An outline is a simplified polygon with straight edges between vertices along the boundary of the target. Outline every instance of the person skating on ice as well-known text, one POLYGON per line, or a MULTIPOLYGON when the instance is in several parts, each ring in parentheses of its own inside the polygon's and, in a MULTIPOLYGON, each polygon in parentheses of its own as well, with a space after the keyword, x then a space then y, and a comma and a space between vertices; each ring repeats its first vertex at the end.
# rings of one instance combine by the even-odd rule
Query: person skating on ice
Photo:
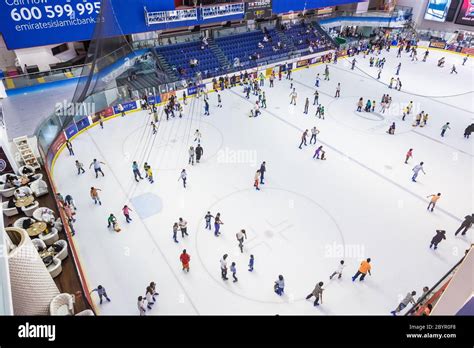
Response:
POLYGON ((134 176, 135 181, 138 182, 139 182, 138 178, 142 180, 144 178, 141 175, 140 170, 139 172, 139 167, 136 161, 133 161, 132 165, 132 169, 134 176))
POLYGON ((284 292, 285 283, 284 281, 284 277, 281 275, 279 275, 277 280, 274 283, 274 291, 277 295, 282 296, 284 292))
POLYGON ((182 264, 182 270, 188 272, 189 272, 190 255, 188 254, 187 253, 185 248, 180 256, 180 260, 182 264))
POLYGON ((311 130, 311 136, 309 144, 311 145, 313 140, 314 140, 314 144, 316 144, 317 138, 317 134, 321 133, 320 132, 316 127, 315 125, 311 130))
POLYGON ((209 212, 211 211, 208 211, 205 216, 205 223, 206 221, 205 229, 207 229, 211 230, 211 219, 215 217, 209 212))
POLYGON ((188 164, 194 165, 194 161, 195 151, 193 146, 191 146, 188 151, 189 157, 188 164))
POLYGON ((255 174, 254 179, 254 185, 255 189, 259 191, 260 190, 259 185, 260 176, 261 174, 260 169, 258 169, 255 174))
POLYGON ((123 206, 122 211, 126 219, 126 222, 129 223, 131 223, 129 222, 133 220, 130 217, 130 212, 133 211, 133 210, 126 205, 124 205, 124 208, 123 206))
POLYGON ((150 125, 151 125, 152 129, 152 133, 154 136, 157 132, 157 128, 156 125, 154 121, 151 121, 150 125))
POLYGON ((147 165, 146 174, 146 176, 149 182, 152 184, 154 183, 153 174, 153 172, 151 166, 147 165))
POLYGON ((452 65, 454 66, 452 66, 450 74, 456 73, 457 75, 458 73, 454 64, 452 65))
POLYGON ((217 97, 218 101, 218 105, 216 105, 220 108, 222 108, 222 101, 220 93, 218 91, 217 97))
POLYGON ((182 236, 183 240, 185 236, 189 236, 187 232, 187 221, 180 217, 179 219, 179 223, 178 223, 182 236))
POLYGON ((393 76, 390 80, 389 87, 391 90, 393 87, 393 83, 395 82, 395 78, 393 76))
POLYGON ((422 117, 422 121, 420 125, 420 127, 422 127, 426 126, 428 119, 428 113, 424 113, 422 117))
POLYGON ((205 112, 204 115, 210 115, 209 108, 209 104, 207 100, 208 99, 204 99, 204 103, 205 103, 204 108, 205 112))
POLYGON ((264 177, 266 170, 266 163, 267 162, 263 161, 260 167, 260 184, 264 185, 264 177))
POLYGON ((427 61, 427 58, 429 54, 429 50, 427 49, 424 54, 424 56, 422 61, 425 62, 427 61))
POLYGON ((238 232, 237 231, 236 237, 239 244, 238 246, 242 254, 243 252, 243 247, 244 239, 247 239, 246 231, 243 229, 238 232))
POLYGON ((371 263, 371 258, 367 258, 367 259, 362 261, 357 272, 356 273, 352 278, 353 283, 360 275, 360 281, 363 281, 365 278, 367 274, 371 275, 371 266, 370 261, 371 263))
POLYGON ((427 210, 430 210, 430 208, 432 213, 433 211, 435 206, 438 200, 440 199, 441 193, 436 193, 438 194, 433 194, 426 197, 427 198, 431 198, 429 204, 427 208, 427 210))
POLYGON ((470 136, 473 131, 474 133, 474 123, 466 127, 465 131, 464 132, 464 138, 469 139, 470 136))
POLYGON ((315 287, 312 292, 308 295, 306 296, 306 300, 307 300, 314 296, 315 298, 315 300, 313 304, 315 306, 319 306, 319 302, 321 299, 321 305, 322 303, 322 294, 324 290, 322 287, 324 284, 322 281, 318 283, 317 283, 315 287))
POLYGON ((357 60, 354 58, 351 63, 351 70, 354 70, 357 60))
POLYGON ((183 184, 183 187, 186 188, 186 186, 187 174, 185 169, 182 169, 181 174, 180 172, 180 176, 177 181, 182 180, 183 184))
POLYGON ((197 147, 195 149, 196 159, 196 163, 200 163, 200 160, 203 154, 203 149, 201 145, 201 144, 198 143, 197 147))
POLYGON ((339 82, 336 88, 335 98, 339 98, 340 96, 341 86, 339 82))
POLYGON ((380 67, 378 71, 377 77, 378 81, 381 77, 382 70, 380 67))
POLYGON ((445 237, 446 231, 444 230, 436 230, 436 234, 432 239, 430 245, 430 250, 434 245, 434 250, 436 250, 438 245, 442 240, 446 240, 446 235, 445 237))
POLYGON ((138 299, 137 305, 139 312, 140 316, 145 316, 146 314, 146 308, 145 299, 141 296, 139 296, 138 299))
POLYGON ((249 269, 248 270, 249 272, 253 272, 254 268, 254 255, 250 255, 249 262, 249 266, 248 264, 249 269))
POLYGON ((307 145, 307 139, 306 141, 308 134, 308 129, 306 129, 303 133, 301 138, 301 142, 299 146, 299 149, 303 149, 302 148, 303 143, 306 147, 307 145))
POLYGON ((145 294, 147 305, 147 309, 150 310, 151 310, 153 305, 155 304, 156 300, 153 295, 154 291, 153 290, 150 286, 147 286, 146 289, 146 294, 145 294))
POLYGON ((194 141, 195 143, 197 141, 199 144, 202 137, 202 135, 200 131, 198 130, 200 129, 196 129, 196 130, 194 134, 194 141))
POLYGON ((108 224, 107 226, 108 228, 113 227, 115 230, 116 223, 117 225, 117 220, 113 213, 112 212, 109 216, 107 222, 108 220, 108 224))
POLYGON ((77 159, 75 162, 75 165, 77 169, 77 175, 84 174, 85 172, 84 168, 83 167, 83 163, 79 162, 77 159))
POLYGON ((233 281, 234 283, 238 281, 238 277, 237 279, 236 274, 237 271, 235 262, 232 262, 230 268, 231 274, 232 272, 233 281))
POLYGON ((99 205, 101 205, 101 201, 99 196, 98 191, 101 191, 101 189, 93 187, 91 187, 90 191, 90 195, 95 204, 99 203, 99 205))
POLYGON ((98 287, 92 290, 90 293, 91 295, 93 292, 97 292, 100 300, 100 304, 102 304, 104 297, 108 302, 112 302, 111 301, 107 294, 106 290, 102 285, 98 285, 98 287))
POLYGON ((68 140, 66 140, 66 146, 69 152, 69 155, 73 156, 75 155, 73 149, 73 147, 70 141, 68 140))
POLYGON ((395 130, 396 126, 395 127, 395 122, 392 122, 392 123, 389 128, 387 132, 388 134, 393 135, 395 134, 395 130))
POLYGON ((329 68, 327 64, 325 67, 324 76, 325 76, 324 80, 327 81, 325 80, 329 81, 330 80, 329 73, 329 68))
POLYGON ((315 105, 319 104, 319 92, 316 90, 313 95, 314 95, 314 98, 313 105, 315 105))
POLYGON ((214 233, 216 237, 220 235, 220 226, 224 224, 221 219, 220 216, 221 216, 220 213, 217 213, 214 219, 214 233))
POLYGON ((320 82, 320 75, 319 72, 316 76, 315 85, 315 87, 319 88, 320 82))
POLYGON ((474 214, 471 215, 469 215, 465 216, 464 220, 461 225, 457 230, 455 233, 455 237, 456 236, 462 231, 461 235, 465 236, 469 228, 471 228, 474 222, 474 214))
POLYGON ((323 149, 323 147, 321 144, 315 151, 314 156, 313 154, 313 159, 319 159, 324 160, 327 159, 323 156, 325 156, 325 152, 321 149, 323 149))
POLYGON ((104 164, 105 166, 105 163, 97 160, 98 159, 94 159, 92 163, 90 164, 89 169, 93 166, 96 177, 97 179, 99 171, 101 173, 103 177, 105 176, 101 168, 101 164, 104 164))
POLYGON ((411 147, 406 154, 406 158, 404 163, 407 164, 408 164, 408 160, 413 157, 413 150, 411 147))
POLYGON ((304 114, 308 114, 309 106, 309 98, 306 98, 304 108, 304 114))
POLYGON ((415 305, 416 303, 414 296, 416 295, 416 291, 412 291, 412 292, 407 294, 405 297, 400 303, 395 310, 391 311, 390 313, 394 316, 400 312, 411 303, 411 304, 415 305))
POLYGON ((172 227, 173 233, 173 239, 175 243, 179 243, 177 239, 177 234, 179 227, 178 223, 176 221, 173 225, 173 229, 172 227))
POLYGON ((420 170, 421 171, 426 175, 426 173, 423 168, 424 162, 420 162, 420 164, 416 165, 412 170, 414 173, 412 177, 412 181, 415 182, 416 182, 416 179, 419 174, 420 170))
POLYGON ((363 105, 364 101, 363 103, 363 98, 361 98, 363 97, 359 98, 359 100, 357 104, 357 112, 361 112, 362 110, 363 105))
POLYGON ((444 137, 445 133, 446 133, 447 129, 451 129, 450 125, 449 127, 450 123, 451 122, 447 122, 441 129, 441 137, 444 137))
POLYGON ((297 93, 295 89, 294 87, 292 91, 290 94, 290 105, 295 105, 296 107, 297 93))
POLYGON ((336 270, 330 275, 329 279, 332 280, 332 278, 336 275, 338 275, 338 279, 340 279, 342 276, 342 272, 345 266, 344 261, 345 260, 341 260, 336 270))
POLYGON ((371 104, 371 108, 370 112, 374 112, 376 105, 376 103, 374 99, 371 104))
POLYGON ((228 256, 227 254, 224 254, 220 261, 221 274, 221 278, 224 280, 228 280, 227 275, 227 262, 226 260, 228 256))

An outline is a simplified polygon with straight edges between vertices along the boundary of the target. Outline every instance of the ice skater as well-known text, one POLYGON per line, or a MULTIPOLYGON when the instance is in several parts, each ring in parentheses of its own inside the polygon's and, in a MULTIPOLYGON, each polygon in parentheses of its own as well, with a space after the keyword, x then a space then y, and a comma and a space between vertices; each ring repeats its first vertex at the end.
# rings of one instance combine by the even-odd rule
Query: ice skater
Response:
POLYGON ((314 98, 313 105, 315 105, 319 104, 319 92, 316 90, 313 95, 314 95, 314 98))
POLYGON ((220 93, 218 92, 217 96, 218 102, 217 108, 218 106, 218 108, 222 108, 222 101, 220 93))
POLYGON ((338 275, 338 279, 340 279, 342 276, 342 272, 345 266, 344 261, 345 260, 341 260, 337 268, 331 275, 329 278, 331 280, 336 275, 338 275))
POLYGON ((94 171, 96 176, 97 179, 99 171, 101 173, 103 177, 105 176, 101 168, 101 164, 104 164, 105 166, 105 163, 97 160, 98 159, 94 159, 92 163, 90 164, 89 169, 93 166, 94 167, 94 171))
POLYGON ((321 299, 321 305, 322 303, 322 296, 324 289, 321 287, 325 284, 322 281, 318 283, 317 283, 315 287, 312 292, 308 295, 306 296, 306 300, 307 300, 314 296, 315 298, 315 300, 313 304, 315 306, 319 306, 319 302, 321 299))
POLYGON ((259 186, 259 182, 261 174, 260 169, 258 169, 255 174, 254 179, 254 185, 252 185, 256 188, 255 189, 259 191, 260 190, 259 186))
POLYGON ((133 220, 130 217, 130 212, 134 210, 130 209, 127 205, 124 205, 124 208, 123 206, 122 211, 126 219, 126 222, 129 223, 131 223, 129 222, 133 220))
POLYGON ((237 231, 236 237, 239 244, 238 246, 242 254, 243 252, 243 247, 244 239, 247 239, 246 231, 243 229, 238 232, 237 231))
POLYGON ((469 139, 470 136, 473 131, 474 133, 474 123, 466 127, 465 131, 464 132, 464 138, 469 139))
POLYGON ((194 134, 194 142, 196 142, 197 140, 198 144, 199 144, 202 137, 202 135, 200 131, 198 130, 200 129, 196 129, 195 133, 194 134))
POLYGON ((363 98, 361 98, 363 97, 359 98, 359 100, 357 104, 357 112, 361 112, 362 110, 363 105, 364 101, 363 103, 363 98))
POLYGON ((314 144, 316 144, 317 138, 317 134, 321 133, 320 132, 316 127, 315 125, 311 130, 311 135, 310 142, 309 142, 311 146, 313 140, 314 138, 314 144))
POLYGON ((307 145, 307 139, 306 141, 308 134, 308 129, 306 129, 303 133, 301 138, 301 142, 299 146, 299 149, 303 149, 302 148, 303 143, 306 147, 307 145))
POLYGON ((427 208, 427 210, 430 210, 431 207, 431 212, 433 212, 435 206, 438 200, 440 199, 441 193, 436 193, 438 194, 433 194, 426 197, 427 198, 431 198, 431 199, 427 208))
POLYGON ((427 58, 429 54, 429 50, 427 49, 424 54, 424 56, 422 61, 425 62, 427 61, 427 58))
POLYGON ((284 281, 284 277, 281 275, 279 275, 277 280, 274 283, 274 291, 277 295, 282 296, 284 292, 285 283, 284 281))
POLYGON ((136 178, 139 178, 141 181, 143 178, 139 170, 139 167, 136 161, 133 161, 132 165, 132 169, 134 176, 135 181, 138 182, 140 181, 136 178))
POLYGON ((111 213, 108 218, 108 223, 107 227, 110 228, 112 226, 115 230, 115 228, 117 224, 117 220, 113 213, 111 213))
POLYGON ((462 65, 464 66, 467 61, 469 57, 469 55, 468 55, 463 58, 463 62, 462 65))
POLYGON ((457 75, 458 73, 454 64, 452 65, 454 66, 452 66, 450 74, 456 73, 457 75))
POLYGON ((188 272, 189 274, 189 269, 190 269, 189 265, 190 261, 190 255, 188 254, 187 253, 185 248, 180 256, 180 260, 182 264, 182 270, 188 272))
POLYGON ((436 230, 436 234, 432 239, 430 245, 430 250, 434 245, 434 250, 436 250, 438 245, 442 240, 446 240, 446 236, 445 235, 446 231, 444 230, 436 230))
POLYGON ((150 286, 147 286, 146 289, 145 298, 146 296, 147 308, 149 310, 151 310, 153 305, 155 304, 156 300, 153 295, 153 288, 152 290, 150 286))
POLYGON ((207 229, 211 230, 211 219, 215 217, 210 213, 210 212, 209 210, 205 216, 205 223, 206 221, 205 229, 207 229))
POLYGON ((157 134, 157 130, 156 123, 152 120, 150 124, 152 128, 152 133, 153 135, 157 134))
POLYGON ((73 149, 73 147, 70 141, 69 142, 69 138, 66 142, 66 146, 69 152, 69 155, 73 156, 75 155, 73 149))
POLYGON ((226 260, 228 256, 228 254, 224 254, 220 261, 221 274, 221 278, 224 280, 228 280, 227 275, 227 262, 226 260))
POLYGON ((254 268, 254 255, 250 255, 249 263, 248 267, 249 267, 248 271, 251 272, 253 272, 254 268))
POLYGON ((351 63, 351 70, 354 70, 357 60, 354 58, 351 63))
POLYGON ((146 176, 149 182, 152 184, 154 183, 153 174, 153 173, 152 169, 150 165, 147 165, 146 174, 146 176))
POLYGON ((371 263, 371 258, 367 258, 367 259, 362 261, 358 270, 354 276, 352 278, 353 283, 361 274, 360 281, 363 281, 365 278, 367 274, 371 275, 371 266, 370 261, 371 263))
POLYGON ((308 114, 309 106, 309 98, 306 98, 304 108, 304 114, 308 114))
POLYGON ((178 223, 176 221, 173 225, 172 232, 173 230, 173 239, 175 243, 179 243, 177 239, 177 234, 179 227, 178 223))
POLYGON ((201 144, 198 143, 197 147, 195 149, 196 159, 196 163, 200 163, 200 160, 203 154, 203 149, 201 145, 201 144))
POLYGON ((90 191, 90 195, 95 204, 99 203, 99 205, 101 205, 101 201, 99 196, 98 191, 101 191, 101 189, 93 187, 91 187, 90 191))
POLYGON ((295 105, 296 107, 297 93, 295 89, 294 87, 292 91, 290 94, 290 105, 295 105))
POLYGON ((90 293, 91 295, 93 292, 97 292, 100 300, 100 304, 102 304, 104 297, 108 302, 112 302, 111 301, 107 294, 106 290, 102 285, 98 285, 98 287, 92 290, 90 293))
POLYGON ((238 281, 238 279, 236 276, 237 269, 236 271, 236 266, 235 262, 232 262, 230 268, 231 274, 232 272, 233 281, 234 283, 238 281))
POLYGON ((450 123, 451 122, 447 122, 446 124, 442 126, 441 131, 441 137, 444 137, 445 133, 446 133, 447 129, 451 129, 450 125, 449 127, 450 123))
POLYGON ((263 161, 260 167, 260 184, 264 185, 264 177, 266 170, 266 163, 267 162, 263 161))
POLYGON ((421 171, 426 175, 426 173, 423 168, 424 162, 420 162, 420 164, 416 165, 412 170, 414 173, 412 177, 412 181, 415 182, 416 182, 416 179, 419 174, 420 170, 421 171))
POLYGON ((413 157, 413 150, 411 147, 406 154, 406 158, 404 163, 407 164, 408 164, 408 160, 413 157))
POLYGON ((187 232, 187 221, 180 217, 179 219, 179 223, 178 223, 181 233, 183 240, 185 236, 189 236, 187 232))
POLYGON ((75 165, 77 169, 77 175, 79 175, 85 173, 85 171, 83 167, 83 163, 82 163, 77 160, 75 161, 75 165))
POLYGON ((137 306, 141 317, 146 315, 146 310, 145 299, 141 296, 139 296, 138 299, 137 306))
POLYGON ((320 74, 318 73, 316 77, 315 83, 315 87, 319 88, 320 84, 320 74))
POLYGON ((392 123, 387 131, 388 134, 393 135, 395 134, 395 130, 396 126, 395 127, 395 122, 392 122, 392 123))
POLYGON ((401 66, 401 61, 397 66, 396 75, 398 76, 400 72, 401 66))
POLYGON ((329 81, 330 79, 330 77, 329 68, 327 64, 325 68, 324 75, 325 77, 324 78, 325 82, 326 80, 329 81))
POLYGON ((414 298, 415 294, 416 296, 416 291, 412 291, 412 292, 407 294, 406 296, 397 307, 396 309, 390 312, 394 317, 395 315, 401 311, 411 303, 414 305, 416 302, 414 298))
POLYGON ((209 108, 209 104, 207 100, 208 99, 204 99, 204 103, 205 103, 204 107, 204 111, 205 111, 204 115, 210 115, 209 108))
POLYGON ((466 235, 468 229, 471 228, 474 222, 474 214, 470 215, 465 216, 464 220, 461 225, 457 230, 455 233, 455 237, 456 236, 462 231, 461 235, 466 235))
POLYGON ((189 157, 188 164, 194 165, 194 161, 195 151, 193 146, 191 146, 188 151, 189 157))
POLYGON ((221 219, 220 217, 220 213, 217 213, 214 219, 214 233, 216 237, 220 235, 221 234, 220 230, 220 226, 224 224, 221 219))
POLYGON ((187 174, 185 169, 182 169, 181 174, 180 172, 180 176, 177 181, 182 180, 183 184, 183 187, 186 188, 186 186, 187 174))
POLYGON ((341 86, 339 82, 336 88, 335 98, 339 98, 340 96, 341 86))

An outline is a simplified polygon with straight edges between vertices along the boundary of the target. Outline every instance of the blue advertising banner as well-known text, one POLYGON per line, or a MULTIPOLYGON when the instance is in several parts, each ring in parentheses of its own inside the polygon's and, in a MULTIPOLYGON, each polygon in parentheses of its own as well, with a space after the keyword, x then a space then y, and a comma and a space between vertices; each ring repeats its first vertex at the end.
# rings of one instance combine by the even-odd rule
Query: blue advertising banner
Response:
MULTIPOLYGON (((135 101, 130 101, 132 102, 123 103, 122 105, 124 109, 125 112, 136 109, 137 107, 137 105, 135 101)), ((120 113, 119 108, 118 110, 118 105, 116 105, 112 107, 115 115, 116 114, 120 113)))
POLYGON ((157 104, 159 104, 161 102, 161 98, 160 95, 156 95, 158 96, 148 96, 147 99, 148 103, 152 105, 157 104))
POLYGON ((197 86, 191 86, 193 87, 189 87, 187 90, 187 93, 189 96, 197 94, 197 86))
POLYGON ((90 124, 89 117, 86 117, 80 120, 76 123, 78 131, 79 131, 89 126, 90 124))
POLYGON ((68 140, 69 139, 74 136, 78 132, 78 128, 76 124, 74 123, 73 123, 65 129, 65 133, 68 140))

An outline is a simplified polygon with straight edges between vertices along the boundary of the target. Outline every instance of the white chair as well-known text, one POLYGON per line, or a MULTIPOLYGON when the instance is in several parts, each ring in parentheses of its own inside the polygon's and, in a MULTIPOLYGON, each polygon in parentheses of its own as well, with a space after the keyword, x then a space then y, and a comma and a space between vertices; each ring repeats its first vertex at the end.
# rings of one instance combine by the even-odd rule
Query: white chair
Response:
POLYGON ((53 261, 47 268, 52 278, 54 278, 58 276, 62 271, 62 267, 61 263, 62 263, 60 259, 55 257, 53 257, 53 261))
POLYGON ((47 233, 42 233, 38 236, 47 246, 51 246, 53 243, 59 240, 59 233, 57 229, 53 228, 52 228, 50 232, 46 234, 47 233))
POLYGON ((47 247, 43 240, 42 240, 38 238, 35 238, 31 240, 33 245, 34 245, 37 251, 42 250, 46 250, 47 247))
POLYGON ((35 168, 29 165, 24 165, 19 168, 19 174, 21 175, 25 174, 23 172, 23 170, 26 168, 30 170, 29 173, 34 173, 36 172, 35 168))
POLYGON ((82 311, 75 315, 76 316, 95 316, 95 315, 93 311, 89 309, 82 311))
MULTIPOLYGON (((34 210, 33 215, 33 217, 38 221, 44 221, 42 216, 43 214, 43 212, 47 211, 48 213, 49 214, 53 214, 54 216, 54 211, 46 207, 41 207, 34 210)), ((45 222, 47 222, 46 220, 45 222)))
POLYGON ((30 183, 40 180, 42 180, 43 176, 43 174, 35 174, 31 177, 30 182, 30 183))
POLYGON ((74 315, 74 305, 75 299, 73 295, 65 293, 61 293, 53 298, 50 304, 50 315, 66 316, 70 315, 74 315))
POLYGON ((58 244, 62 247, 61 251, 58 252, 54 257, 61 259, 59 260, 64 260, 68 255, 68 245, 66 241, 62 239, 61 239, 57 241, 51 246, 48 249, 48 251, 54 251, 53 245, 57 245, 58 244))
POLYGON ((8 198, 13 196, 16 189, 16 187, 13 187, 5 189, 4 190, 3 185, 1 189, 0 188, 0 193, 3 197, 8 198))
POLYGON ((18 219, 13 223, 13 227, 18 228, 24 229, 23 228, 23 222, 29 219, 34 221, 32 223, 36 222, 35 220, 29 217, 22 217, 18 219))
POLYGON ((48 193, 48 187, 45 181, 41 180, 34 180, 30 185, 31 190, 32 190, 34 195, 37 197, 44 195, 48 193))
POLYGON ((18 210, 16 207, 8 208, 8 201, 2 203, 2 210, 4 215, 8 217, 10 217, 19 214, 18 210))
MULTIPOLYGON (((19 187, 18 190, 27 196, 32 196, 33 194, 33 192, 30 187, 26 186, 21 186, 23 187, 19 187)), ((16 191, 14 194, 16 198, 18 198, 16 194, 16 191)))
POLYGON ((24 214, 29 217, 32 217, 34 212, 39 206, 39 205, 38 201, 34 201, 33 204, 30 205, 26 207, 23 207, 21 208, 24 214))
POLYGON ((63 224, 60 218, 58 217, 54 223, 54 228, 56 228, 60 233, 63 229, 63 224))

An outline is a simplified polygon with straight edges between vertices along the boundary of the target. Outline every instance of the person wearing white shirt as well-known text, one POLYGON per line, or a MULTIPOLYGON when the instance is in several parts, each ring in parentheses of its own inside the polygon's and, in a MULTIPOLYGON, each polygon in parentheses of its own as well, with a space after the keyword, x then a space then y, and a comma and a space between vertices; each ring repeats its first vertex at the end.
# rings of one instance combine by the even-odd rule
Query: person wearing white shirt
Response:
POLYGON ((227 275, 227 262, 226 260, 228 256, 227 254, 224 254, 221 260, 220 259, 221 276, 223 280, 228 280, 227 275))
POLYGON ((345 260, 341 260, 337 268, 330 277, 331 280, 337 273, 339 280, 342 276, 342 273, 344 266, 345 268, 344 261, 345 260))
POLYGON ((141 316, 145 316, 146 310, 145 299, 141 296, 139 296, 138 299, 137 305, 140 315, 141 316))

